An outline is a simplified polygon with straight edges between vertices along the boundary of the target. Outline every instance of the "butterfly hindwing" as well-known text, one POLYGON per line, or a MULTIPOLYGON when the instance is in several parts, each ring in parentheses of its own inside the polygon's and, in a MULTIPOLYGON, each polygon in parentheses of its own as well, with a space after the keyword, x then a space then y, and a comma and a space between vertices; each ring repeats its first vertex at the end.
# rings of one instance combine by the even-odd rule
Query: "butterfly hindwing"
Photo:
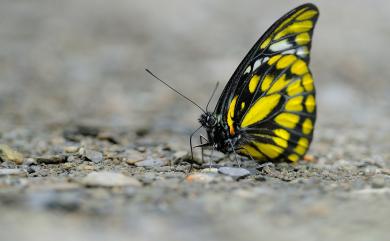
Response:
POLYGON ((228 127, 230 136, 234 136, 239 132, 242 137, 236 148, 237 152, 258 159, 284 159, 296 162, 306 152, 311 141, 316 113, 315 106, 315 91, 312 77, 309 67, 311 42, 313 30, 319 14, 318 9, 312 4, 305 4, 289 12, 272 25, 248 53, 235 72, 225 88, 217 104, 215 111, 216 115, 221 117, 228 127))

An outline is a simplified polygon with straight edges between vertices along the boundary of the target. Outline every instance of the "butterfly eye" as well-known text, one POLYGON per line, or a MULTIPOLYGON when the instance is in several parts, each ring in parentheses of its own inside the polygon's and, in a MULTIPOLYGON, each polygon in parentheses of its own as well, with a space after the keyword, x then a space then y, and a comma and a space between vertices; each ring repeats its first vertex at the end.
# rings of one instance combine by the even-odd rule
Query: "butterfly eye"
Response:
POLYGON ((215 118, 212 116, 208 116, 207 119, 207 125, 208 127, 212 127, 215 126, 216 122, 215 118))

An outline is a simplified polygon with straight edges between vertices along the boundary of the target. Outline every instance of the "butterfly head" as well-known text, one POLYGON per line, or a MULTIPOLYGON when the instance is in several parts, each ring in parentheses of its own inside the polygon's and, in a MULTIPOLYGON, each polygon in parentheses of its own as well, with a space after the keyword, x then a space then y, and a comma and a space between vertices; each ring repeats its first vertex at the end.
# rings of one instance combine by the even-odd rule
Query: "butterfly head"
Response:
POLYGON ((216 117, 210 112, 206 112, 202 114, 199 119, 200 124, 207 129, 210 129, 214 127, 217 123, 216 117))
POLYGON ((215 148, 215 150, 220 151, 224 153, 230 153, 234 151, 234 146, 238 139, 238 137, 230 138, 228 134, 228 129, 226 129, 222 123, 214 113, 206 112, 201 115, 199 119, 200 124, 206 129, 209 144, 215 148))
POLYGON ((204 127, 207 133, 208 141, 212 146, 218 150, 221 148, 219 148, 220 144, 217 140, 221 140, 221 139, 217 137, 220 132, 221 134, 220 130, 216 116, 213 113, 209 112, 205 112, 200 116, 199 121, 203 128, 204 127))

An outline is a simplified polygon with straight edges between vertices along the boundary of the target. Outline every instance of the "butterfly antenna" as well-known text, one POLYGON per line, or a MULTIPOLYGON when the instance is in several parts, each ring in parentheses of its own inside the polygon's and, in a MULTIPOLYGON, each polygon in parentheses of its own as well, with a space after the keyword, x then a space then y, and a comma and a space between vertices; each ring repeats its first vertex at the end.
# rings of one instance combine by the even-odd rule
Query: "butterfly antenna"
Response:
POLYGON ((206 106, 206 111, 208 111, 208 107, 217 89, 219 85, 219 82, 217 82, 215 87, 214 88, 214 89, 208 102, 206 106))
POLYGON ((192 100, 187 97, 175 89, 167 83, 166 82, 162 80, 150 71, 149 69, 145 69, 145 71, 149 73, 152 76, 161 82, 169 88, 187 100, 196 106, 202 111, 205 113, 206 113, 206 111, 196 103, 192 100))

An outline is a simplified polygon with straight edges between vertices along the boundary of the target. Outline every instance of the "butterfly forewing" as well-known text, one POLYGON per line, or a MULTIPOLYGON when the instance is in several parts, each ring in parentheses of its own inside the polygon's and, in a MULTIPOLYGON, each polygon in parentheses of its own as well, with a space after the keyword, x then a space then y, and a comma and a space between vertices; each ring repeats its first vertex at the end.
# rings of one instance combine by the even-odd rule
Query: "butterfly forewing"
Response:
POLYGON ((305 4, 289 12, 270 27, 245 57, 227 84, 216 106, 215 113, 227 126, 231 137, 240 135, 240 140, 235 147, 238 153, 257 159, 281 159, 296 161, 306 153, 312 138, 316 114, 315 93, 312 76, 308 66, 309 65, 312 34, 319 14, 318 9, 312 4, 305 4))

